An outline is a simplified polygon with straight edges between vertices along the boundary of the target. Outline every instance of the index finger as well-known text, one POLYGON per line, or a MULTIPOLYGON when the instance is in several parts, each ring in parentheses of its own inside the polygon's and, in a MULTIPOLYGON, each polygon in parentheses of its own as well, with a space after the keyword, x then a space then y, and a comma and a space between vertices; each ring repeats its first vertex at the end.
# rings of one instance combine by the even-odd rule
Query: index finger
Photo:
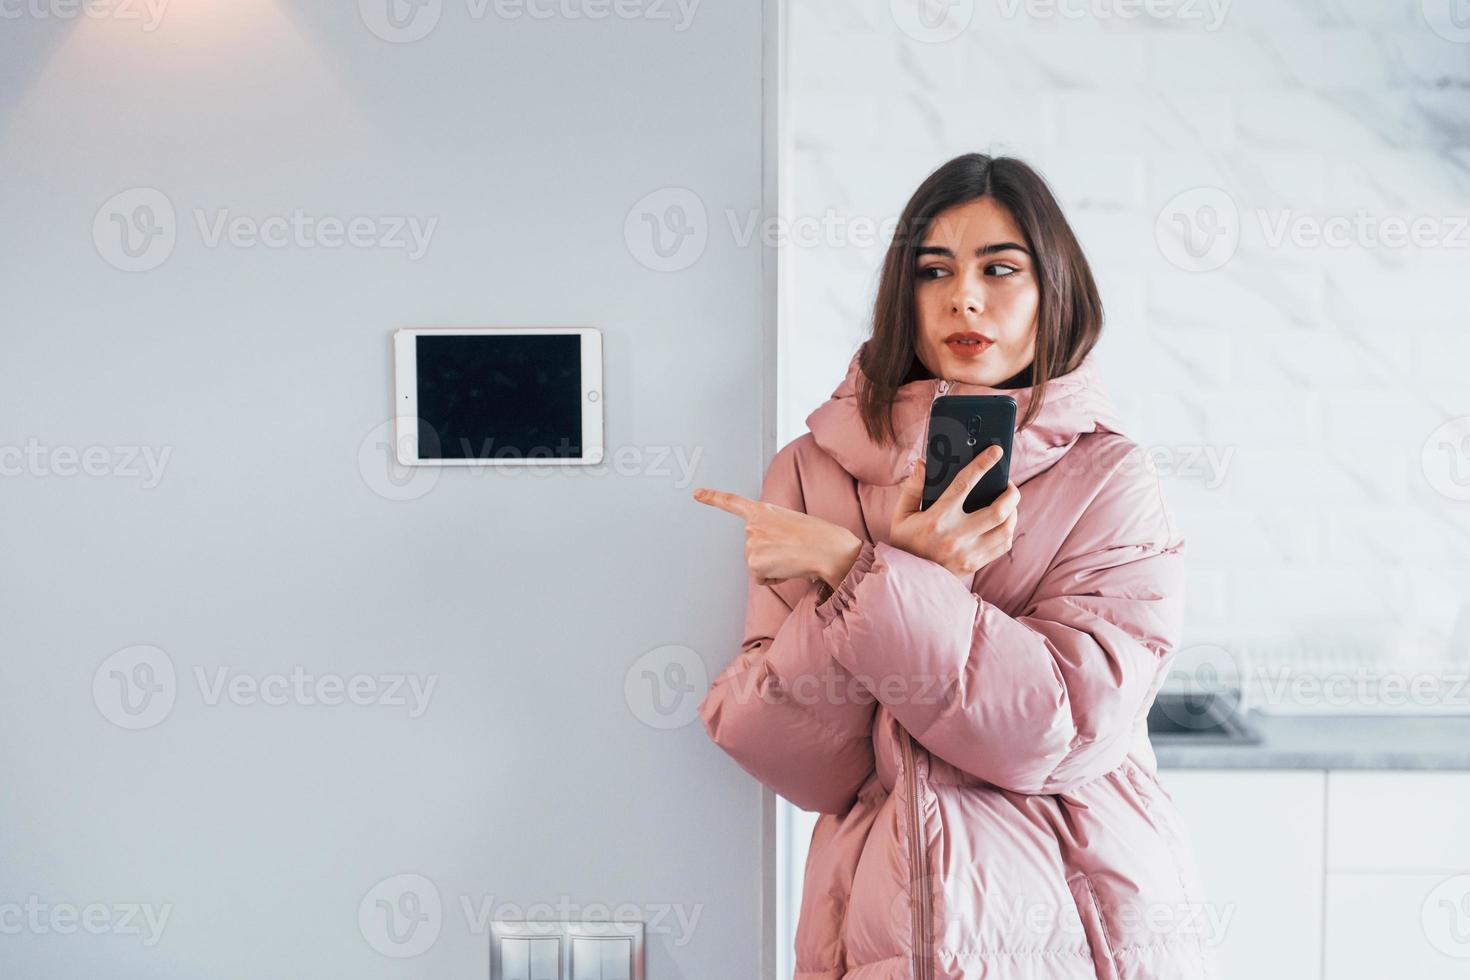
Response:
POLYGON ((693 497, 699 501, 726 511, 748 521, 755 513, 758 506, 757 502, 737 494, 700 487, 693 492, 693 497))

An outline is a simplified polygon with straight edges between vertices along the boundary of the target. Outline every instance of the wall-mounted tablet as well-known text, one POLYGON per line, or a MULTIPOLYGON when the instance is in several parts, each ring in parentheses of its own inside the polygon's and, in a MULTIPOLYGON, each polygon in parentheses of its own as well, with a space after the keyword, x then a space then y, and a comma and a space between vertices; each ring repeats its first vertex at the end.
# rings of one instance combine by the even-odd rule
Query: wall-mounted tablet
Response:
POLYGON ((394 338, 397 457, 402 465, 570 465, 599 463, 603 457, 602 366, 601 332, 595 328, 546 328, 412 329, 397 330, 394 338))

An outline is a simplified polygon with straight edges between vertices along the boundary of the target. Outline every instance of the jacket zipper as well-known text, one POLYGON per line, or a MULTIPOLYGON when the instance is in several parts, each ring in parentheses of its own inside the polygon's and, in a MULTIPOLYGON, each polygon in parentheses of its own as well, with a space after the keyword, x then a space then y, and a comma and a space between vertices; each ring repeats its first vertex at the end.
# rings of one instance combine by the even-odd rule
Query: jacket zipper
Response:
MULTIPOLYGON (((912 736, 904 729, 903 749, 906 777, 909 786, 911 871, 913 880, 911 887, 917 898, 917 902, 912 903, 913 911, 912 931, 915 937, 914 962, 915 980, 929 980, 932 976, 930 953, 929 923, 931 918, 929 880, 920 833, 922 818, 919 796, 919 786, 914 764, 914 742, 912 736)), ((934 399, 946 395, 953 382, 947 379, 939 379, 934 399)))
POLYGON ((914 960, 914 972, 916 980, 926 980, 930 975, 928 922, 930 918, 929 876, 925 872, 923 846, 920 840, 921 813, 918 795, 918 781, 914 766, 914 753, 912 736, 904 729, 903 751, 909 791, 911 826, 910 832, 912 889, 918 900, 913 906, 913 933, 915 937, 914 960))

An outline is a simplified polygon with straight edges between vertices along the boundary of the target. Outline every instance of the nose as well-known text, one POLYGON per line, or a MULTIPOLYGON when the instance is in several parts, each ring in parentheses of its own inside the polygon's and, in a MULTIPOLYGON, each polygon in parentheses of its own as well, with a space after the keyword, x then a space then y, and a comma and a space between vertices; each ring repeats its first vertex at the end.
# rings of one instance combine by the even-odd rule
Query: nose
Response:
POLYGON ((984 311, 983 291, 967 277, 958 284, 951 297, 952 312, 958 316, 980 316, 984 311))

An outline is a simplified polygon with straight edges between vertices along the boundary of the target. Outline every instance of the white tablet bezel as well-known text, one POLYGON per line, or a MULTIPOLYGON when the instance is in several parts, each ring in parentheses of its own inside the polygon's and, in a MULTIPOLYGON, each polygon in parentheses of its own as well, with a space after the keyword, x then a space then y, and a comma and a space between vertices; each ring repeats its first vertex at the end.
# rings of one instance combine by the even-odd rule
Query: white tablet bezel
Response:
POLYGON ((589 465, 601 462, 604 456, 602 394, 602 337, 599 329, 591 327, 515 328, 401 328, 394 333, 395 394, 395 454, 399 463, 406 466, 426 466, 589 465), (418 411, 416 360, 416 338, 420 336, 509 336, 547 334, 580 334, 582 390, 581 394, 583 455, 579 457, 551 458, 467 458, 421 459, 417 457, 418 411))

